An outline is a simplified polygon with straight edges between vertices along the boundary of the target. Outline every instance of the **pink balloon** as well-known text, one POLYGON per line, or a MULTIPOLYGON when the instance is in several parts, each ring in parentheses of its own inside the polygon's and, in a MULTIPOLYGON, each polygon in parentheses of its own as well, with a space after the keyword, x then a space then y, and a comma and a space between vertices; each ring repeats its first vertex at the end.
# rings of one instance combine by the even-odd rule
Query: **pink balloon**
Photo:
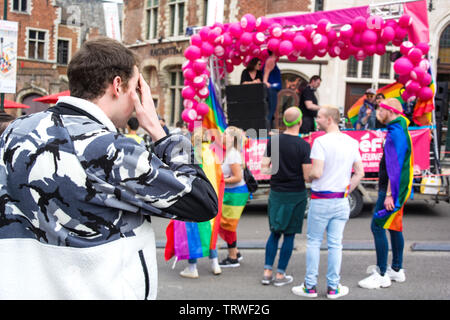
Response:
POLYGON ((429 51, 429 45, 427 43, 421 42, 416 45, 416 48, 421 50, 425 56, 429 51))
POLYGON ((196 100, 192 99, 184 99, 183 102, 183 106, 188 109, 191 108, 195 108, 197 106, 198 102, 196 100))
POLYGON ((218 38, 221 34, 221 32, 220 28, 216 28, 211 30, 210 30, 208 34, 208 40, 211 44, 215 44, 218 39, 218 38))
POLYGON ((201 116, 206 115, 209 111, 209 106, 207 104, 200 102, 196 107, 197 114, 201 116))
POLYGON ((371 45, 376 43, 377 39, 377 35, 375 31, 368 29, 366 29, 362 34, 361 39, 363 44, 367 45, 371 45))
POLYGON ((329 44, 330 43, 333 43, 337 38, 337 34, 335 30, 334 29, 330 29, 330 30, 326 35, 328 39, 329 44))
POLYGON ((369 45, 365 45, 363 46, 364 52, 367 54, 365 55, 371 56, 375 54, 377 50, 377 45, 375 44, 370 44, 369 45))
POLYGON ((407 74, 409 74, 413 68, 414 67, 412 63, 409 59, 405 57, 402 57, 395 61, 394 66, 394 71, 400 75, 407 74))
POLYGON ((186 99, 193 99, 196 93, 194 89, 192 87, 188 86, 183 88, 181 93, 183 98, 186 99))
POLYGON ((399 26, 403 28, 407 28, 411 25, 413 21, 412 17, 406 14, 403 14, 400 18, 398 22, 399 26))
POLYGON ((270 33, 272 36, 277 38, 281 37, 282 33, 282 26, 276 22, 269 27, 270 33))
POLYGON ((346 39, 350 39, 353 35, 353 29, 351 25, 349 24, 345 24, 345 25, 341 27, 340 32, 340 36, 346 39))
POLYGON ((199 32, 199 34, 201 38, 203 41, 207 41, 208 39, 210 28, 206 26, 202 28, 201 28, 199 32))
POLYGON ((188 68, 183 71, 183 77, 188 80, 192 80, 197 76, 196 72, 192 69, 190 68, 188 68))
POLYGON ((218 43, 224 46, 224 49, 232 44, 232 39, 229 33, 227 32, 224 33, 218 37, 216 43, 218 43))
POLYGON ((433 98, 433 91, 428 87, 423 87, 419 90, 418 95, 419 99, 425 101, 433 98))
POLYGON ((195 60, 201 57, 202 53, 201 49, 199 47, 192 45, 185 49, 184 56, 189 60, 195 60))
POLYGON ((261 45, 265 40, 265 36, 263 32, 258 32, 253 34, 253 43, 257 45, 261 45))
POLYGON ((253 31, 253 28, 254 30, 256 24, 256 20, 255 17, 251 14, 245 14, 241 19, 240 24, 242 28, 246 31, 253 31))
POLYGON ((192 64, 193 65, 191 61, 189 60, 185 61, 182 65, 182 70, 184 71, 185 69, 192 68, 192 64))
POLYGON ((360 51, 359 49, 355 55, 355 59, 359 61, 363 61, 367 56, 364 50, 362 49, 360 49, 360 51))
POLYGON ((356 46, 358 47, 362 46, 362 38, 360 33, 356 33, 356 35, 355 33, 351 39, 351 43, 356 46))
POLYGON ((284 40, 288 40, 292 42, 295 36, 295 32, 292 31, 288 29, 287 29, 283 31, 282 38, 284 40))
POLYGON ((329 20, 327 19, 322 19, 318 21, 317 26, 317 32, 318 32, 324 35, 330 31, 331 29, 331 24, 329 20))
POLYGON ((193 79, 192 86, 197 89, 199 89, 205 86, 206 82, 204 77, 202 76, 198 76, 193 79))
POLYGON ((284 40, 280 43, 279 47, 279 51, 280 55, 288 55, 294 50, 292 42, 288 40, 284 40))
POLYGON ((280 44, 280 40, 276 38, 271 38, 267 44, 268 51, 269 50, 273 52, 278 52, 278 49, 280 44))
POLYGON ((293 43, 293 45, 295 49, 301 51, 306 47, 307 43, 307 41, 305 37, 301 34, 297 34, 294 38, 293 43))
POLYGON ((336 45, 332 45, 329 49, 328 52, 330 56, 334 58, 335 57, 339 56, 340 52, 341 52, 341 48, 340 47, 336 45))
POLYGON ((412 80, 409 80, 405 85, 405 89, 411 94, 412 94, 416 95, 420 88, 420 84, 416 81, 412 80))
POLYGON ((408 58, 414 63, 412 64, 418 64, 422 58, 423 54, 423 53, 420 49, 416 48, 411 48, 407 54, 408 58))
POLYGON ((401 95, 402 99, 406 102, 409 100, 415 100, 416 98, 416 96, 411 94, 409 91, 405 90, 401 95))
POLYGON ((225 50, 223 46, 219 45, 217 45, 214 49, 214 53, 218 58, 219 56, 219 58, 224 56, 225 54, 225 50))
POLYGON ((406 84, 410 79, 410 75, 408 74, 402 74, 404 75, 399 75, 398 82, 404 84, 406 84))
POLYGON ((346 50, 341 50, 340 55, 339 53, 339 58, 342 60, 346 60, 350 57, 350 53, 346 50))
POLYGON ((432 78, 430 74, 429 73, 425 73, 423 77, 420 82, 420 84, 422 87, 429 86, 432 80, 432 78))
POLYGON ((202 39, 200 35, 199 34, 195 34, 191 36, 190 40, 190 44, 195 46, 200 47, 202 43, 202 39))
POLYGON ((313 44, 316 48, 320 50, 321 49, 325 49, 328 45, 328 39, 326 36, 319 33, 318 33, 314 35, 313 40, 313 44))
POLYGON ((231 60, 232 64, 235 65, 240 65, 242 62, 242 60, 240 56, 238 55, 236 55, 232 57, 231 60))
POLYGON ((296 62, 298 59, 298 55, 291 54, 289 55, 288 56, 288 60, 292 62, 296 62))
POLYGON ((422 59, 419 63, 419 67, 426 72, 428 72, 429 67, 430 69, 430 64, 428 60, 426 59, 422 59))
POLYGON ((366 27, 366 20, 364 17, 360 16, 359 16, 355 18, 352 23, 353 30, 356 32, 362 32, 366 27))
POLYGON ((233 37, 238 38, 240 37, 243 31, 241 27, 240 23, 231 23, 229 26, 228 30, 233 37))
POLYGON ((303 34, 306 39, 312 39, 316 32, 315 31, 313 26, 311 25, 306 25, 303 31, 303 34))
POLYGON ((253 37, 252 33, 248 32, 244 32, 241 36, 240 38, 240 42, 245 45, 251 45, 249 44, 253 42, 253 37))
POLYGON ((390 42, 394 39, 395 35, 395 30, 390 26, 386 26, 381 30, 380 37, 384 44, 385 42, 386 44, 390 42))
POLYGON ((419 82, 422 80, 424 76, 426 71, 419 67, 414 67, 410 73, 410 77, 414 80, 415 80, 419 82))
POLYGON ((324 57, 327 53, 327 48, 322 48, 324 49, 318 49, 316 53, 317 56, 320 57, 324 57))
POLYGON ((201 50, 202 56, 207 57, 211 56, 211 55, 214 51, 214 46, 212 45, 208 42, 203 42, 201 48, 201 50))
POLYGON ((381 30, 384 26, 384 20, 382 17, 375 15, 371 15, 367 20, 367 27, 368 29, 377 30, 375 31, 381 30))
POLYGON ((193 63, 193 70, 197 73, 195 74, 201 75, 199 74, 203 73, 207 66, 207 61, 206 61, 203 59, 196 59, 193 63))
POLYGON ((395 30, 395 38, 401 40, 402 40, 406 37, 407 33, 407 29, 403 28, 399 26, 395 30))
POLYGON ((394 38, 392 41, 392 43, 393 45, 398 47, 402 44, 403 40, 404 39, 400 39, 394 38))
POLYGON ((209 95, 209 90, 206 86, 202 88, 197 91, 197 95, 202 99, 206 99, 209 95))
POLYGON ((189 109, 184 109, 181 115, 182 120, 188 123, 196 120, 197 116, 197 112, 196 110, 192 108, 187 108, 189 109))
POLYGON ((405 41, 401 44, 400 48, 400 52, 403 54, 401 55, 407 56, 409 52, 414 46, 412 42, 408 41, 405 41))
POLYGON ((386 52, 386 46, 382 43, 377 43, 376 46, 376 54, 379 55, 384 55, 386 52))
POLYGON ((263 16, 264 17, 260 17, 257 19, 256 20, 255 24, 257 31, 261 32, 265 32, 269 26, 270 24, 270 20, 267 18, 263 16))
POLYGON ((231 63, 226 63, 226 69, 227 73, 229 73, 233 72, 234 68, 233 64, 231 63))

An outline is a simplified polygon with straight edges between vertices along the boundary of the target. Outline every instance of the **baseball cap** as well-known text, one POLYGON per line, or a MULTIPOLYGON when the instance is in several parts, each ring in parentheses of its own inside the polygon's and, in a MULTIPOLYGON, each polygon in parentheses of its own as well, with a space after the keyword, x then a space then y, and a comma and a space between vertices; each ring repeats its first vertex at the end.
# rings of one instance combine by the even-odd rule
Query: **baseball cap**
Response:
POLYGON ((371 94, 375 95, 376 93, 376 91, 372 88, 368 88, 370 89, 367 89, 365 93, 367 94, 371 94))

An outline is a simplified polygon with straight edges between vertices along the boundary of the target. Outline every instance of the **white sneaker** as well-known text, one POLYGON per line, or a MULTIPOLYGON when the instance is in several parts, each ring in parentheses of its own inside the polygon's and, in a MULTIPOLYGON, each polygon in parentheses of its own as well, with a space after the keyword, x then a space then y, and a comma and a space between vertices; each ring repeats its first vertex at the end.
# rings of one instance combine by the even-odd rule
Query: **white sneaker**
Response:
POLYGON ((368 277, 358 282, 358 285, 363 288, 370 289, 378 289, 381 287, 385 288, 391 286, 391 280, 387 273, 383 276, 380 275, 377 270, 374 270, 372 274, 368 277))
POLYGON ((349 289, 347 286, 343 286, 340 284, 339 284, 337 289, 328 288, 327 293, 327 298, 332 299, 336 299, 344 296, 348 294, 349 293, 349 289))
POLYGON ((182 271, 180 273, 181 276, 187 278, 191 278, 196 279, 194 278, 199 278, 198 271, 197 269, 193 269, 188 266, 182 271))
POLYGON ((300 296, 311 298, 316 298, 318 295, 316 288, 316 286, 310 289, 307 288, 303 282, 300 286, 296 286, 291 289, 293 294, 300 296))
POLYGON ((394 270, 389 266, 386 273, 390 278, 393 281, 399 282, 403 282, 407 279, 406 278, 404 270, 405 269, 401 269, 397 272, 394 270))
POLYGON ((217 264, 212 264, 211 267, 212 271, 214 275, 218 275, 222 273, 221 267, 217 264))

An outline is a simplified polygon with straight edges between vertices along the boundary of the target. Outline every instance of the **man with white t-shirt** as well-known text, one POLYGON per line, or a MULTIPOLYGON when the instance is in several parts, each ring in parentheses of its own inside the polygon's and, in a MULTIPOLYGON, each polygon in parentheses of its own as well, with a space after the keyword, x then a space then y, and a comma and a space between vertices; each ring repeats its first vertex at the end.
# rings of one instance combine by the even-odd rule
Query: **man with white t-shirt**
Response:
POLYGON ((305 281, 301 285, 292 288, 293 293, 298 295, 312 298, 317 296, 316 288, 320 256, 320 247, 325 229, 327 232, 328 254, 327 285, 327 297, 333 299, 346 295, 349 291, 348 287, 340 285, 340 271, 342 256, 342 240, 345 224, 349 218, 350 210, 347 195, 354 190, 364 175, 364 171, 357 141, 347 135, 340 132, 338 125, 340 119, 339 108, 332 106, 322 106, 319 111, 316 120, 319 127, 327 133, 316 139, 313 144, 310 157, 312 161, 312 167, 309 177, 311 183, 311 198, 307 223, 307 238, 306 271, 305 281), (352 168, 354 172, 352 177, 352 168))

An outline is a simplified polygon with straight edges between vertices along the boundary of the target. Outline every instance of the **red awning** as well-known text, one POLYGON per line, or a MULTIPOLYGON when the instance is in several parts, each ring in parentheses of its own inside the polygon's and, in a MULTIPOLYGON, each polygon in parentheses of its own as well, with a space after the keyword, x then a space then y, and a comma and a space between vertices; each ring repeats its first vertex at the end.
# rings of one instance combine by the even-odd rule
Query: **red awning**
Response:
POLYGON ((51 104, 55 104, 58 100, 59 97, 64 96, 70 96, 70 91, 68 90, 61 92, 50 95, 44 96, 39 98, 33 99, 33 101, 51 104))
POLYGON ((4 107, 5 109, 10 108, 21 108, 26 109, 30 108, 30 106, 20 103, 4 99, 4 107))

